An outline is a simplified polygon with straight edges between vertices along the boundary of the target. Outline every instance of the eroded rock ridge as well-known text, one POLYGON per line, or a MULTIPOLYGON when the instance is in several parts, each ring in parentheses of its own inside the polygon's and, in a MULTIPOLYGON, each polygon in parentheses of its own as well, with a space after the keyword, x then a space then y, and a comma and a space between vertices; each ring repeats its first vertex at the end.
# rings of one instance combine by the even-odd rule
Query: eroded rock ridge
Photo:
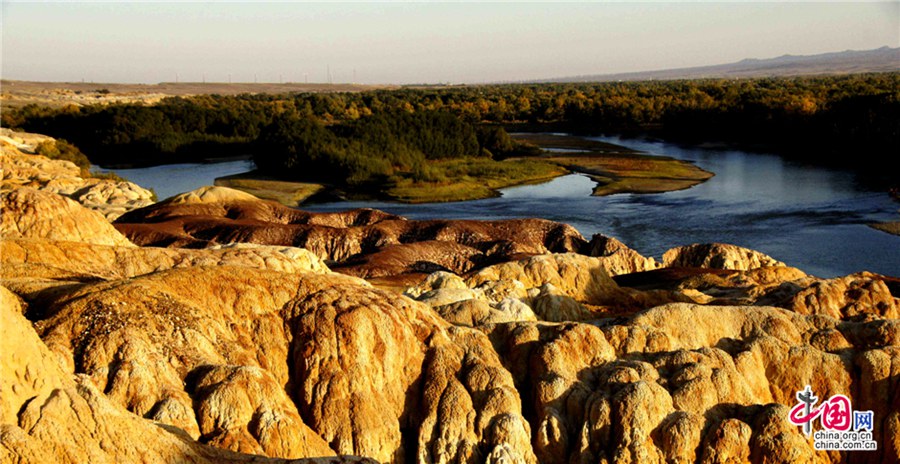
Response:
POLYGON ((113 227, 101 214, 66 196, 27 184, 4 191, 0 253, 0 462, 267 462, 462 462, 471 463, 676 462, 899 462, 900 451, 900 302, 895 278, 868 273, 822 280, 757 252, 723 244, 692 245, 667 252, 661 262, 642 256, 613 238, 598 235, 587 241, 569 226, 548 221, 412 221, 371 209, 329 214, 304 213, 226 189, 206 188, 122 215, 113 227), (820 451, 786 416, 806 384, 822 399, 838 393, 849 397, 854 409, 874 411, 873 436, 879 449, 867 452, 820 451))

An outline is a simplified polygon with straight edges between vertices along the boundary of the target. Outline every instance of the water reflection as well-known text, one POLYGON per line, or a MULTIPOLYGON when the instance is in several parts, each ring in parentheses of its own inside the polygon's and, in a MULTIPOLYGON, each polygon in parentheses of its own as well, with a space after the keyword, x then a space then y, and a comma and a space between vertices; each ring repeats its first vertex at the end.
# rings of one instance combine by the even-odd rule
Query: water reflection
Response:
MULTIPOLYGON (((844 171, 795 163, 777 156, 736 151, 681 147, 671 144, 643 140, 606 137, 597 140, 690 161, 717 174, 711 180, 690 189, 660 194, 620 194, 607 197, 591 197, 593 182, 584 175, 564 176, 543 184, 516 187, 503 190, 501 197, 466 202, 414 205, 385 202, 342 202, 308 205, 304 209, 315 211, 333 211, 361 207, 377 208, 414 219, 449 218, 495 219, 525 217, 539 217, 571 224, 587 237, 599 232, 614 236, 646 255, 659 257, 668 248, 691 243, 726 242, 759 250, 814 275, 828 277, 866 270, 900 276, 900 238, 869 228, 866 223, 896 219, 898 206, 886 193, 874 191, 844 171)), ((238 161, 215 164, 158 166, 117 172, 146 187, 153 187, 161 198, 211 184, 215 178, 253 169, 252 161, 238 161)))
POLYGON ((509 199, 544 198, 574 198, 590 196, 596 183, 587 176, 579 174, 573 174, 571 175, 563 176, 541 184, 521 186, 505 189, 501 192, 502 198, 509 199))
POLYGON ((584 175, 563 176, 545 184, 504 189, 502 197, 475 201, 439 204, 407 205, 384 202, 350 202, 310 205, 306 209, 318 211, 332 211, 358 207, 378 208, 415 219, 442 218, 486 218, 541 217, 571 224, 588 237, 597 232, 616 237, 644 254, 659 257, 668 247, 703 242, 725 242, 756 249, 815 275, 829 277, 866 270, 900 276, 900 238, 869 228, 866 223, 896 218, 898 206, 885 193, 872 191, 854 180, 854 176, 843 171, 795 163, 778 156, 729 150, 686 148, 659 142, 605 137, 598 140, 693 162, 717 174, 711 180, 690 189, 660 194, 620 194, 607 197, 591 197, 593 182, 584 175))

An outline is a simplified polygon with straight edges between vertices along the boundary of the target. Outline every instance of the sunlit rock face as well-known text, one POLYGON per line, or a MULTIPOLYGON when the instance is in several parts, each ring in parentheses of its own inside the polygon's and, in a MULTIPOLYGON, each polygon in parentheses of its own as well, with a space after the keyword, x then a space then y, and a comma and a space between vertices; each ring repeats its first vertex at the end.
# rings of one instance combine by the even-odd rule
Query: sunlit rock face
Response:
POLYGON ((21 188, 1 193, 0 206, 3 212, 0 233, 5 238, 44 238, 54 240, 74 241, 102 245, 128 246, 132 243, 120 233, 99 213, 85 208, 73 200, 57 194, 29 188, 21 188))
POLYGON ((84 178, 79 167, 70 161, 50 159, 44 156, 34 154, 34 148, 39 142, 51 141, 55 139, 34 134, 11 132, 0 137, 0 166, 3 172, 0 190, 9 191, 25 187, 66 196, 99 213, 108 220, 113 220, 125 212, 153 204, 154 193, 131 182, 90 177, 84 178))
POLYGON ((581 249, 581 253, 591 256, 603 258, 605 268, 610 275, 617 275, 648 271, 660 268, 661 264, 651 257, 644 257, 617 239, 600 234, 595 234, 587 245, 581 249))
POLYGON ((383 461, 404 462, 441 453, 474 459, 492 455, 508 456, 523 462, 536 462, 529 444, 530 428, 522 415, 519 394, 483 332, 450 326, 421 303, 371 288, 358 279, 338 274, 290 273, 232 266, 177 268, 133 278, 80 285, 66 292, 49 291, 33 296, 45 305, 42 309, 29 308, 27 313, 44 317, 35 324, 45 345, 71 370, 80 374, 122 410, 178 428, 195 440, 234 451, 282 457, 307 457, 339 453, 369 456, 383 461))
POLYGON ((547 221, 410 221, 373 210, 315 215, 285 208, 226 189, 206 188, 124 215, 114 229, 102 215, 59 193, 22 186, 4 189, 0 271, 0 462, 283 462, 366 462, 565 463, 900 462, 900 335, 896 279, 868 273, 821 280, 751 250, 724 245, 696 245, 669 251, 661 264, 608 237, 596 236, 588 243, 567 226, 547 221), (811 439, 786 419, 806 384, 821 399, 845 394, 856 411, 873 411, 874 452, 817 452, 811 439), (378 288, 379 279, 400 276, 413 282, 400 292, 378 288), (135 246, 145 244, 189 245, 195 248, 135 246))
MULTIPOLYGON (((128 411, 97 386, 90 377, 73 372, 70 364, 47 347, 23 315, 22 301, 4 287, 0 287, 0 355, 3 359, 0 363, 0 461, 14 463, 72 463, 89 462, 106 463, 129 462, 161 463, 182 462, 215 463, 268 462, 264 457, 232 452, 200 443, 185 430, 143 418, 128 411)), ((311 442, 305 447, 293 445, 292 450, 307 450, 317 457, 295 462, 375 462, 367 459, 334 455, 314 434, 310 434, 311 442)), ((168 411, 170 420, 184 414, 176 407, 163 405, 158 411, 168 411)), ((276 432, 267 434, 282 444, 288 442, 276 432)))
MULTIPOLYGON (((841 463, 843 456, 818 453, 798 428, 786 421, 788 408, 795 404, 796 385, 810 385, 823 399, 837 393, 850 394, 855 408, 875 411, 882 428, 880 443, 895 443, 897 418, 897 396, 881 387, 897 374, 893 368, 900 355, 898 321, 847 322, 826 317, 799 315, 783 309, 763 307, 721 307, 670 303, 638 314, 625 323, 600 327, 590 324, 551 325, 529 322, 484 326, 526 398, 531 398, 533 443, 540 462, 658 462, 672 460, 683 462, 715 462, 722 458, 745 459, 752 454, 779 462, 806 459, 841 463)), ((896 448, 885 449, 875 461, 890 462, 896 458, 896 448)))
POLYGON ((757 251, 732 245, 719 243, 697 244, 674 248, 665 252, 663 256, 663 265, 667 267, 691 267, 736 270, 748 270, 771 266, 785 266, 785 264, 757 251))

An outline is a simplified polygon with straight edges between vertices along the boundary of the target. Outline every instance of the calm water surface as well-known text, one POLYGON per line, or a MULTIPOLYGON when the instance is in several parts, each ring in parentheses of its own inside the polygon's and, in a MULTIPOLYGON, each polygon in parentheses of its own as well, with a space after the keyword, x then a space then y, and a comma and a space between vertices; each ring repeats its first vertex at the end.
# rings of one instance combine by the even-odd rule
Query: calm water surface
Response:
POLYGON ((129 180, 145 188, 153 188, 160 200, 164 199, 177 194, 193 190, 203 186, 211 186, 216 178, 250 171, 256 167, 251 160, 238 160, 215 163, 193 163, 162 165, 153 167, 129 169, 105 169, 95 166, 91 169, 98 172, 105 172, 112 171, 129 180))
MULTIPOLYGON (((691 243, 726 242, 758 250, 819 277, 831 277, 866 270, 900 277, 900 238, 868 227, 869 222, 897 219, 900 206, 885 193, 868 188, 852 174, 840 170, 803 165, 772 155, 679 146, 662 142, 604 137, 598 140, 690 161, 716 174, 711 180, 687 190, 657 194, 619 194, 606 197, 590 197, 594 183, 584 175, 568 175, 543 184, 510 188, 502 191, 502 197, 464 202, 412 205, 383 202, 339 202, 304 206, 309 211, 333 211, 361 207, 377 208, 414 219, 447 218, 495 219, 500 218, 539 217, 571 224, 587 237, 597 233, 614 236, 643 254, 659 258, 664 251, 672 247, 691 243)), ((211 183, 215 177, 250 170, 250 162, 233 162, 212 165, 166 166, 117 172, 146 187, 154 187, 161 198, 211 183), (146 178, 136 171, 151 171, 146 178)))

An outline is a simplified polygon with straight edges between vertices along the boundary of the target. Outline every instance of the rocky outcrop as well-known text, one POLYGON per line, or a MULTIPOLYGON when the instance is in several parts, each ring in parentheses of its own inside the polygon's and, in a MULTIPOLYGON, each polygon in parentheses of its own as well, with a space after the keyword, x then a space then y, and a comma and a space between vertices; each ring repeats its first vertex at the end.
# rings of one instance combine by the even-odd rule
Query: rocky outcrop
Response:
MULTIPOLYGON (((195 426, 199 427, 198 434, 204 442, 217 447, 246 453, 291 458, 334 455, 334 452, 320 436, 306 425, 282 385, 265 369, 253 366, 211 365, 198 368, 191 372, 186 382, 194 402, 196 424, 181 422, 180 426, 192 431, 195 426)), ((177 418, 184 405, 172 401, 160 406, 152 413, 157 419, 163 421, 177 418), (174 416, 165 413, 172 410, 176 411, 174 416)))
POLYGON ((27 311, 47 344, 68 370, 81 374, 112 403, 137 415, 174 427, 195 440, 233 451, 291 458, 355 452, 399 463, 419 455, 441 457, 450 452, 462 460, 512 459, 516 462, 535 462, 529 443, 530 429, 521 415, 521 402, 510 378, 502 382, 503 369, 483 334, 447 325, 426 307, 400 297, 372 290, 363 280, 329 273, 319 258, 304 250, 287 247, 239 245, 200 250, 155 249, 43 240, 33 237, 2 242, 3 278, 32 303, 27 311), (444 398, 452 393, 453 398, 467 398, 483 419, 473 422, 467 411, 448 406, 444 398), (304 375, 312 358, 328 363, 304 375), (352 405, 378 405, 377 409, 353 411, 352 405), (73 283, 42 287, 35 280, 73 283), (347 364, 356 358, 358 369, 347 372, 347 364), (334 407, 351 409, 343 416, 334 414, 334 407), (396 401, 394 409, 383 409, 386 400, 396 401), (314 395, 315 401, 302 403, 303 395, 314 395), (359 344, 367 339, 378 344, 368 347, 359 344), (316 348, 315 340, 330 341, 316 348), (315 396, 325 388, 326 398, 315 396))
MULTIPOLYGON (((385 461, 471 460, 481 462, 503 456, 524 462, 700 460, 755 454, 778 460, 817 456, 807 439, 784 419, 798 385, 810 384, 818 394, 848 393, 857 408, 878 411, 878 443, 896 442, 897 411, 880 405, 896 403, 892 366, 900 365, 900 325, 891 320, 847 321, 822 315, 804 315, 778 308, 678 304, 662 306, 603 324, 515 322, 473 322, 485 332, 450 326, 424 307, 405 298, 369 288, 360 280, 332 274, 288 273, 220 266, 176 269, 124 280, 83 285, 42 303, 47 308, 37 326, 59 369, 83 373, 83 387, 134 413, 180 429, 190 437, 226 449, 288 457, 321 452, 324 445, 335 452, 364 454, 385 461)), ((419 297, 440 289, 466 290, 464 280, 446 273, 434 275, 419 297)), ((889 461, 897 452, 887 446, 878 455, 889 461)), ((593 291, 610 282, 598 275, 593 291)))
POLYGON ((556 254, 531 257, 523 260, 494 265, 483 269, 466 278, 468 286, 477 287, 489 285, 495 282, 512 281, 521 282, 525 289, 539 289, 547 285, 551 285, 570 297, 583 301, 601 301, 609 293, 616 290, 618 286, 613 282, 606 270, 601 259, 574 254, 556 254))
POLYGON ((501 289, 501 285, 497 285, 492 288, 469 288, 462 278, 452 273, 440 271, 428 276, 424 281, 406 290, 405 295, 427 304, 447 321, 456 325, 471 327, 487 324, 520 321, 537 321, 534 311, 521 299, 528 297, 524 285, 517 281, 509 281, 509 287, 501 289))
POLYGON ((292 402, 259 393, 255 396, 268 401, 252 403, 254 393, 244 390, 233 392, 236 374, 229 376, 213 375, 205 371, 212 367, 247 366, 246 370, 265 369, 271 377, 263 378, 253 385, 260 389, 265 380, 274 385, 284 385, 289 379, 286 362, 287 336, 277 312, 295 293, 303 281, 313 290, 350 277, 293 274, 224 266, 173 269, 130 279, 83 285, 62 295, 43 296, 44 313, 28 313, 38 319, 36 327, 44 342, 53 350, 66 358, 75 372, 87 375, 111 400, 135 414, 180 428, 196 439, 244 452, 259 452, 268 439, 262 433, 274 428, 284 440, 302 443, 310 442, 310 429, 294 419, 298 414, 292 402), (263 428, 256 422, 267 414, 275 414, 274 424, 263 428), (259 435, 234 435, 235 426, 241 430, 255 428, 259 435), (208 419, 210 408, 218 410, 218 416, 208 419), (210 383, 211 378, 217 378, 226 385, 210 383))
POLYGON ((667 267, 691 267, 736 270, 747 270, 770 266, 786 266, 785 264, 757 251, 732 245, 719 243, 697 244, 674 248, 665 252, 663 256, 663 265, 667 267))
POLYGON ((856 409, 878 411, 878 443, 889 443, 880 453, 866 455, 873 462, 891 462, 900 457, 897 445, 898 396, 885 390, 898 381, 890 366, 900 360, 900 326, 895 315, 898 299, 892 295, 884 277, 866 273, 824 281, 789 267, 761 267, 745 271, 693 268, 669 268, 618 276, 625 289, 608 277, 601 259, 572 255, 552 255, 490 266, 463 277, 437 272, 407 292, 456 325, 477 327, 488 334, 523 397, 532 403, 524 409, 532 428, 532 444, 539 462, 716 462, 756 458, 776 462, 842 462, 845 457, 817 452, 803 434, 786 420, 787 410, 796 403, 795 392, 808 384, 823 398, 839 393, 849 396, 856 409), (499 318, 498 297, 524 304, 537 318, 560 323, 533 322, 528 316, 499 318), (602 302, 613 308, 634 308, 646 301, 649 309, 616 318, 594 306, 602 302), (706 303, 664 304, 660 302, 681 300, 706 303), (778 303, 782 308, 759 306, 778 303))
POLYGON ((0 144, 5 147, 11 147, 22 152, 33 154, 36 146, 42 142, 56 140, 51 137, 41 134, 17 131, 7 128, 0 128, 0 144))
POLYGON ((570 227, 547 221, 411 221, 374 210, 311 215, 224 189, 205 188, 123 216, 119 228, 141 243, 189 245, 203 249, 135 247, 95 212, 54 193, 19 186, 4 192, 0 281, 0 462, 284 462, 359 462, 571 463, 718 462, 900 462, 900 326, 896 280, 870 273, 820 280, 753 251, 725 245, 688 246, 668 253, 664 268, 609 237, 595 236, 588 244, 570 227), (840 393, 851 399, 853 410, 874 411, 873 436, 879 449, 860 453, 820 452, 786 416, 806 384, 821 398, 840 393), (348 274, 377 279, 400 275, 416 283, 400 295, 348 274))
POLYGON ((840 319, 865 317, 869 315, 890 319, 898 319, 900 300, 891 289, 896 279, 866 272, 832 279, 821 279, 810 276, 795 268, 785 267, 763 267, 746 271, 734 271, 692 268, 668 268, 648 272, 617 276, 614 281, 625 287, 644 290, 665 290, 681 294, 698 303, 718 305, 768 305, 780 307, 803 314, 818 314, 840 319))
POLYGON ((55 142, 52 138, 31 134, 12 132, 0 138, 0 161, 3 173, 0 189, 8 191, 26 187, 66 196, 99 213, 109 220, 113 220, 125 212, 152 204, 155 195, 151 192, 131 182, 82 176, 82 170, 71 161, 50 159, 44 156, 34 154, 35 146, 42 142, 55 142))
POLYGON ((128 278, 174 268, 201 266, 239 266, 293 273, 305 272, 326 273, 329 269, 320 259, 305 249, 246 244, 225 245, 204 250, 198 250, 96 245, 80 242, 25 239, 0 240, 0 277, 7 280, 42 279, 48 280, 86 282, 128 278))
POLYGON ((339 453, 364 455, 391 462, 415 461, 414 456, 446 455, 483 460, 488 455, 505 456, 532 463, 529 426, 522 417, 518 394, 483 333, 450 326, 417 302, 372 289, 355 278, 332 274, 294 274, 220 266, 175 269, 124 280, 85 285, 43 303, 46 308, 36 326, 44 342, 75 372, 83 374, 112 401, 135 414, 176 427, 200 441, 236 451, 287 457, 319 455, 329 447, 339 453))
POLYGON ((798 269, 787 267, 767 267, 744 271, 739 271, 703 268, 687 268, 677 267, 617 276, 613 278, 619 284, 625 287, 643 290, 666 290, 679 293, 698 303, 721 305, 751 305, 755 304, 774 305, 781 305, 799 291, 818 280, 807 275, 798 269))
POLYGON ((120 233, 99 213, 87 209, 71 199, 49 192, 27 188, 20 188, 12 191, 0 193, 0 208, 3 212, 0 224, 0 234, 4 238, 36 238, 82 242, 103 245, 128 246, 132 243, 120 233))
POLYGON ((837 318, 850 318, 867 315, 875 315, 883 318, 896 319, 900 318, 900 300, 891 293, 884 277, 866 272, 838 278, 814 281, 807 287, 800 290, 781 305, 802 314, 822 314, 837 318))
POLYGON ((868 273, 827 280, 812 277, 793 267, 766 267, 743 271, 690 268, 667 268, 616 276, 613 280, 608 277, 606 257, 593 258, 575 254, 558 254, 537 256, 489 266, 462 277, 446 272, 434 273, 420 283, 407 289, 406 294, 430 305, 452 322, 471 326, 472 321, 511 321, 517 315, 551 321, 589 320, 616 315, 624 315, 670 302, 688 302, 717 305, 773 305, 801 313, 828 315, 837 318, 855 317, 866 314, 892 319, 896 318, 899 299, 892 294, 886 277, 868 273), (529 310, 518 309, 523 304, 529 310))
POLYGON ((4 189, 12 190, 17 188, 26 187, 49 191, 53 193, 70 194, 84 187, 85 182, 81 175, 81 169, 71 161, 61 160, 52 160, 46 157, 34 153, 34 146, 24 145, 11 145, 0 141, 0 163, 3 169, 2 185, 4 189))
POLYGON ((163 205, 195 205, 212 204, 228 202, 256 202, 258 199, 251 194, 234 189, 212 186, 206 186, 193 191, 182 193, 165 200, 163 205))
POLYGON ((548 321, 580 321, 627 314, 672 301, 693 301, 677 293, 662 290, 636 291, 621 287, 611 279, 606 268, 608 261, 618 262, 617 257, 588 257, 576 254, 554 254, 537 256, 490 266, 470 274, 466 279, 466 285, 481 292, 490 303, 499 304, 506 298, 513 297, 530 307, 538 319, 548 321))
POLYGON ((457 460, 483 462, 489 455, 515 462, 534 462, 529 443, 529 427, 521 416, 520 399, 509 375, 501 366, 486 337, 477 331, 450 327, 425 308, 401 297, 373 291, 357 297, 346 289, 337 288, 311 296, 288 310, 296 339, 304 341, 292 349, 292 363, 299 366, 298 378, 305 380, 294 384, 292 390, 302 410, 339 452, 351 449, 384 461, 401 462, 407 461, 457 460))
MULTIPOLYGON (((850 396, 856 409, 872 409, 879 418, 880 443, 896 441, 896 409, 875 404, 896 404, 896 395, 878 386, 896 383, 885 363, 900 361, 897 339, 899 326, 894 320, 885 327, 883 322, 846 322, 822 316, 803 316, 779 308, 725 307, 673 304, 643 312, 624 322, 598 327, 586 324, 538 325, 530 322, 485 327, 524 396, 532 398, 531 416, 535 452, 541 462, 714 462, 717 457, 745 457, 753 454, 764 460, 783 462, 811 459, 821 462, 842 461, 842 456, 817 453, 799 430, 786 421, 787 410, 796 403, 794 393, 808 383, 822 398, 839 392, 850 396), (877 359, 880 367, 873 371, 869 366, 877 359), (873 330, 881 335, 867 338, 873 330)), ((886 448, 874 461, 887 462, 897 458, 896 448, 886 448)))
POLYGON ((661 266, 652 258, 643 256, 617 239, 600 234, 595 234, 590 241, 582 250, 582 254, 603 258, 604 267, 611 276, 654 270, 661 266))
POLYGON ((272 202, 255 199, 248 194, 223 187, 207 187, 124 215, 116 221, 116 227, 139 245, 197 247, 236 242, 303 247, 334 264, 334 268, 353 275, 368 277, 379 277, 401 273, 429 273, 438 270, 461 272, 525 255, 579 250, 586 243, 580 234, 570 226, 545 220, 533 219, 498 221, 412 221, 375 210, 359 210, 340 213, 307 213, 272 202))
MULTIPOLYGON (((180 430, 160 425, 129 413, 116 406, 86 377, 72 375, 56 354, 49 351, 22 314, 20 299, 4 288, 0 288, 0 357, 0 461, 12 463, 74 463, 87 462, 98 463, 131 462, 160 463, 182 462, 215 463, 269 462, 259 457, 234 453, 200 444, 180 430)), ((331 458, 297 460, 296 463, 363 462, 363 458, 335 457, 331 458)))
POLYGON ((64 383, 66 376, 60 361, 47 350, 23 316, 23 303, 20 298, 4 287, 0 287, 0 313, 4 322, 0 326, 0 347, 4 356, 0 369, 0 398, 4 398, 0 406, 0 420, 4 424, 14 424, 18 422, 18 413, 22 406, 33 398, 46 398, 53 389, 64 383))
POLYGON ((334 269, 340 272, 365 278, 371 278, 416 273, 428 274, 440 271, 448 271, 457 274, 463 274, 480 267, 491 261, 490 257, 476 248, 453 242, 432 240, 413 243, 386 245, 370 253, 363 252, 334 265, 334 269))
POLYGON ((106 219, 111 221, 127 212, 153 203, 154 193, 144 189, 131 182, 125 181, 104 180, 86 181, 85 186, 68 195, 73 199, 90 209, 100 212, 106 219))
POLYGON ((310 213, 284 206, 277 203, 259 199, 245 192, 225 187, 208 186, 177 195, 123 217, 119 222, 123 224, 136 224, 145 223, 162 224, 179 218, 194 217, 213 219, 222 218, 237 221, 252 221, 265 224, 306 224, 327 226, 339 228, 370 225, 385 220, 403 218, 380 211, 371 209, 361 209, 335 213, 310 213))

